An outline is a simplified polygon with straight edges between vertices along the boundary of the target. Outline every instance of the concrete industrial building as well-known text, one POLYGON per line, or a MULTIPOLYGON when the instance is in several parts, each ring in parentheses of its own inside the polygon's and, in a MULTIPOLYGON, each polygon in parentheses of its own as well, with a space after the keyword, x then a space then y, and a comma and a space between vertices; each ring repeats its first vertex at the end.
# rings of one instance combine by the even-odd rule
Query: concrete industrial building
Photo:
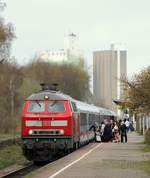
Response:
MULTIPOLYGON (((96 104, 100 106, 112 109, 117 112, 117 108, 115 104, 114 105, 113 100, 118 99, 118 101, 121 97, 123 93, 123 91, 120 84, 120 78, 127 75, 127 54, 126 50, 121 49, 114 45, 111 45, 111 50, 95 51, 93 54, 93 91, 96 104)), ((120 115, 119 111, 118 114, 120 115)))

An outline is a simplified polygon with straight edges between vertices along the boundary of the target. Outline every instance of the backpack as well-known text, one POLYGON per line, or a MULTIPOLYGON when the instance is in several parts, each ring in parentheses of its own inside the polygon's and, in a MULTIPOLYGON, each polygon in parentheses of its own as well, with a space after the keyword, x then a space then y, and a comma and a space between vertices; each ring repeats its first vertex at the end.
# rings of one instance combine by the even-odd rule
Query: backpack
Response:
POLYGON ((122 133, 126 133, 126 125, 124 124, 123 123, 120 127, 121 134, 122 133))

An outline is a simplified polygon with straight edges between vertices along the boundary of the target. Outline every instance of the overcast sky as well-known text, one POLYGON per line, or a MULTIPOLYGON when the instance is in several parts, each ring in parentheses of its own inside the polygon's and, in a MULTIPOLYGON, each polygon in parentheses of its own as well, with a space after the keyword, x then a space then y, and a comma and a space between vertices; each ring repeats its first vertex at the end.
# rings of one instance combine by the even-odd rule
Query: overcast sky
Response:
POLYGON ((150 65, 150 0, 5 0, 7 6, 3 14, 7 21, 8 22, 12 22, 14 25, 17 38, 13 43, 13 49, 12 54, 17 57, 19 63, 24 63, 30 60, 37 51, 54 50, 63 48, 63 38, 65 33, 69 31, 78 35, 80 40, 80 45, 88 61, 92 61, 92 51, 99 50, 109 49, 111 43, 120 43, 125 44, 128 54, 128 74, 133 74, 145 66, 150 65))

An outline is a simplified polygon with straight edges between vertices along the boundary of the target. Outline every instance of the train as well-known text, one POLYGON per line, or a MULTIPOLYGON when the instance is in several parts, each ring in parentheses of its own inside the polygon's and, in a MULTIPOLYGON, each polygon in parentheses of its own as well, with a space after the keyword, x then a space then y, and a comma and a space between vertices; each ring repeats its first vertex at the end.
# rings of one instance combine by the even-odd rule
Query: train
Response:
POLYGON ((81 146, 86 144, 95 139, 95 129, 98 124, 99 126, 101 122, 106 119, 113 119, 116 117, 116 113, 110 110, 104 108, 98 107, 92 104, 88 104, 77 100, 68 95, 64 94, 59 91, 43 87, 41 90, 32 94, 27 98, 25 99, 24 104, 22 111, 22 129, 21 133, 22 141, 22 147, 24 156, 29 160, 35 163, 41 162, 45 162, 51 160, 56 154, 63 153, 69 153, 70 151, 78 149, 81 146))

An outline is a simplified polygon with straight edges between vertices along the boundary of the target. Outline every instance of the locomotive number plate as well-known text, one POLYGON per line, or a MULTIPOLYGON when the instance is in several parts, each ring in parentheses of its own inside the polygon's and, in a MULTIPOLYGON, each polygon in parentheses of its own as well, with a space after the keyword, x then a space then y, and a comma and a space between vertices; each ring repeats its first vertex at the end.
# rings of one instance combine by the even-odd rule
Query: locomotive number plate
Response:
POLYGON ((43 126, 50 126, 51 125, 51 121, 43 121, 42 124, 43 122, 43 126))

